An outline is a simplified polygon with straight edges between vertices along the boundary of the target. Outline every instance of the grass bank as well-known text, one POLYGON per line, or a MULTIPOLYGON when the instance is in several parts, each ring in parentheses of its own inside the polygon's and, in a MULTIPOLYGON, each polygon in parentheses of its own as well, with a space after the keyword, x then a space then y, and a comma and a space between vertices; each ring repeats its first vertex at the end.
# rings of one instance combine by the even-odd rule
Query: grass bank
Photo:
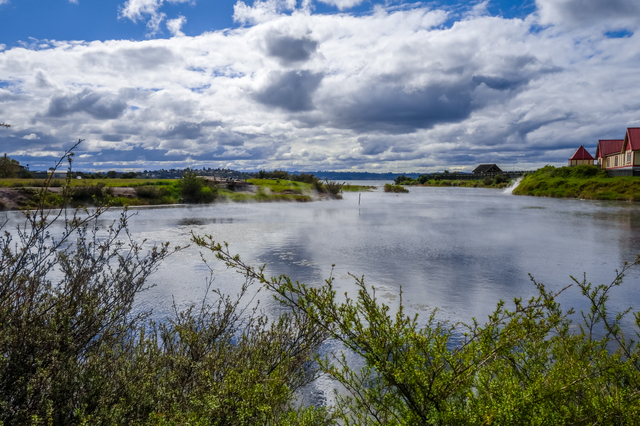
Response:
MULTIPOLYGON (((415 179, 402 175, 394 180, 395 185, 410 186, 451 187, 489 188, 495 188, 499 189, 508 187, 511 183, 511 181, 500 175, 493 177, 486 177, 481 180, 442 179, 444 178, 434 179, 428 179, 428 175, 422 175, 415 179)), ((446 177, 451 175, 442 175, 446 177)))
POLYGON ((375 190, 378 186, 364 185, 358 185, 344 184, 342 187, 342 191, 347 192, 367 192, 375 190))
POLYGON ((581 166, 556 168, 552 166, 546 166, 524 177, 518 187, 514 189, 512 194, 560 198, 572 198, 587 199, 640 201, 640 177, 608 177, 606 172, 599 169, 595 166, 581 166))
MULTIPOLYGON (((254 184, 241 191, 235 191, 216 186, 210 182, 198 179, 195 183, 198 188, 191 188, 191 192, 187 191, 184 179, 118 179, 80 180, 73 179, 69 181, 71 197, 71 206, 76 207, 108 203, 113 206, 167 205, 181 203, 197 203, 204 204, 216 201, 239 202, 308 202, 322 197, 341 198, 340 194, 342 185, 331 182, 306 183, 281 179, 249 179, 248 182, 254 184)), ((63 180, 53 180, 47 193, 43 195, 40 189, 45 184, 45 180, 23 179, 0 179, 0 189, 3 189, 0 210, 23 209, 30 209, 42 202, 48 207, 54 208, 63 205, 63 188, 67 183, 63 180), (6 199, 7 192, 12 192, 11 201, 6 199)))
POLYGON ((508 187, 512 181, 504 181, 497 182, 493 179, 487 180, 430 180, 423 184, 418 186, 443 187, 457 187, 480 188, 487 188, 502 189, 508 187))

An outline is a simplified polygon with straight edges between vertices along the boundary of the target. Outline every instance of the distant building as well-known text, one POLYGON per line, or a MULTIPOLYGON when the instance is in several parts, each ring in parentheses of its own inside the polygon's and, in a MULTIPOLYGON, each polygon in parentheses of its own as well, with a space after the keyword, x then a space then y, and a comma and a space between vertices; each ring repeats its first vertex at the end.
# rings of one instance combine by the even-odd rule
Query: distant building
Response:
POLYGON ((48 174, 53 176, 51 177, 58 179, 58 178, 62 179, 66 179, 67 175, 67 170, 56 170, 52 168, 51 167, 48 171, 48 174))
POLYGON ((599 140, 596 152, 596 157, 598 164, 602 169, 606 169, 611 176, 640 176, 640 128, 628 128, 624 139, 618 140, 599 140))
POLYGON ((492 176, 503 173, 502 172, 502 170, 495 164, 480 164, 477 168, 473 170, 473 173, 479 175, 488 176, 492 176))
POLYGON ((569 166, 584 165, 594 165, 594 157, 581 145, 569 160, 568 164, 569 166))

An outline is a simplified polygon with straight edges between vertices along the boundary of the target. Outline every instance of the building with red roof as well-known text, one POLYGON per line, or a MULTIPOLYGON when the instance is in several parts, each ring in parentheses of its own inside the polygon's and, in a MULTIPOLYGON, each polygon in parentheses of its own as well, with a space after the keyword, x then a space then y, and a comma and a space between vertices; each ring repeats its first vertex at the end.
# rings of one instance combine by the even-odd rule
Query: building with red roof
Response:
POLYGON ((628 128, 624 139, 614 140, 599 140, 596 152, 596 158, 599 166, 603 169, 608 170, 610 176, 640 176, 640 128, 628 128))
POLYGON ((594 161, 594 157, 581 145, 569 160, 568 164, 569 166, 584 165, 593 165, 594 161))

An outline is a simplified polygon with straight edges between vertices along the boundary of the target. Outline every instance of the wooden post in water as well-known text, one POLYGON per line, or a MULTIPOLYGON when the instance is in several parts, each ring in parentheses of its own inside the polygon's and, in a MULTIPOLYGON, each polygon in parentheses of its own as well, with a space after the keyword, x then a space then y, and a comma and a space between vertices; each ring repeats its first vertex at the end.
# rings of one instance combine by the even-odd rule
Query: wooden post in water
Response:
POLYGON ((359 203, 358 203, 360 206, 361 194, 362 193, 359 193, 359 203))

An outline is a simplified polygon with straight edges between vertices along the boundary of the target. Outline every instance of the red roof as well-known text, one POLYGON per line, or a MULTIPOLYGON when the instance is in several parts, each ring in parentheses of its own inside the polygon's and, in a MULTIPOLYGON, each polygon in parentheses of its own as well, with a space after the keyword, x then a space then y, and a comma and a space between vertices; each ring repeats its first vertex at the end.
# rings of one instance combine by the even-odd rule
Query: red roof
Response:
POLYGON ((599 140, 598 145, 596 151, 596 157, 599 158, 605 157, 609 155, 617 153, 621 153, 624 140, 599 140))
POLYGON ((570 159, 571 160, 594 160, 594 159, 582 145, 581 145, 570 159))
POLYGON ((625 144, 628 150, 636 151, 634 150, 640 150, 640 128, 628 128, 625 137, 625 144))

